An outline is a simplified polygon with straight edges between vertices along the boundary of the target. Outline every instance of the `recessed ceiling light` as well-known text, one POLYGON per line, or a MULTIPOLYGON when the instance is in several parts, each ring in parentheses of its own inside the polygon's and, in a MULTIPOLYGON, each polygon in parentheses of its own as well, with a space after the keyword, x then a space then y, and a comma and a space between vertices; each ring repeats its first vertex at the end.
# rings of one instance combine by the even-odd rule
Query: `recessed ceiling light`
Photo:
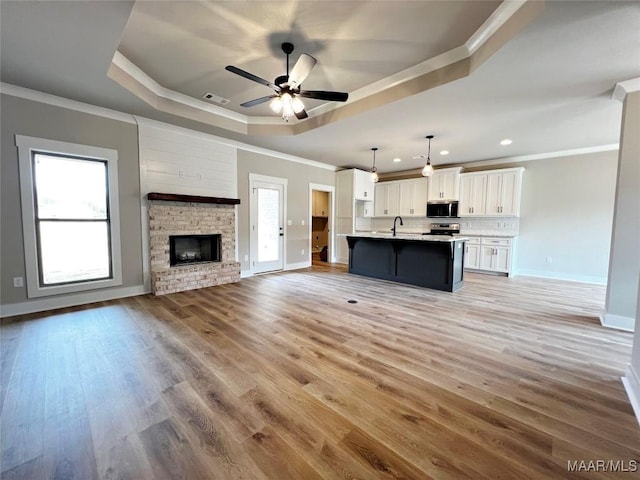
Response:
POLYGON ((510 139, 504 139, 500 141, 500 143, 501 145, 506 146, 512 144, 512 140, 510 139))
POLYGON ((447 150, 442 150, 441 152, 440 150, 440 155, 448 155, 450 152, 447 150))
POLYGON ((402 159, 398 157, 394 157, 396 158, 393 158, 393 162, 396 163, 401 162, 402 160, 402 159))

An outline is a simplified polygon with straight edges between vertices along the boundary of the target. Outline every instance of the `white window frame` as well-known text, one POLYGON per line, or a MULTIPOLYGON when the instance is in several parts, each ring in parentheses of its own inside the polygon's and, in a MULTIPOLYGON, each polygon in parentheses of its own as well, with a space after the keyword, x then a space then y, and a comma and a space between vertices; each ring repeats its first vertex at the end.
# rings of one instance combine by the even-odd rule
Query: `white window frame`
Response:
POLYGON ((15 139, 18 152, 24 244, 27 294, 28 298, 33 298, 106 288, 122 285, 122 272, 119 211, 118 178, 117 166, 118 156, 117 150, 26 136, 16 134, 15 139), (48 153, 106 161, 108 171, 111 247, 111 265, 113 278, 59 285, 45 286, 39 285, 38 258, 34 196, 34 181, 32 156, 34 151, 40 153, 48 153))

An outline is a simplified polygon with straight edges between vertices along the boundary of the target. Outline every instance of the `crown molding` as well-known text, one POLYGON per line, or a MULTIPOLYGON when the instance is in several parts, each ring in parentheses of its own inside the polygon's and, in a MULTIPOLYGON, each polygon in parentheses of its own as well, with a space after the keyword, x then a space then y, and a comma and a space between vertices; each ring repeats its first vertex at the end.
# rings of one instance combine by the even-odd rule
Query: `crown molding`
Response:
POLYGON ((465 43, 444 53, 351 92, 346 103, 328 102, 307 111, 309 117, 294 124, 283 124, 279 117, 252 117, 232 111, 163 87, 118 51, 114 55, 107 74, 113 80, 150 105, 155 109, 240 133, 254 135, 296 135, 403 98, 467 76, 537 16, 544 7, 544 0, 513 0, 501 4, 465 43))
POLYGON ((491 160, 485 160, 454 165, 466 168, 515 163, 534 161, 555 158, 581 155, 619 150, 619 144, 608 144, 604 145, 558 151, 535 154, 499 158, 491 160))
POLYGON ((185 128, 139 116, 129 114, 114 110, 80 102, 30 89, 0 82, 0 93, 41 103, 123 122, 135 125, 146 124, 176 131, 196 137, 209 139, 229 146, 259 154, 275 157, 284 160, 307 165, 332 171, 336 171, 338 167, 320 162, 260 147, 202 132, 185 128))
POLYGON ((125 71, 137 82, 158 97, 164 98, 174 102, 181 103, 190 107, 196 108, 215 115, 242 123, 249 124, 249 117, 231 110, 216 106, 211 104, 180 93, 162 86, 138 67, 121 53, 116 51, 112 60, 112 65, 116 66, 125 71))
MULTIPOLYGON (((619 150, 619 144, 608 144, 604 145, 574 149, 519 156, 505 157, 487 160, 474 161, 462 163, 456 163, 434 166, 435 171, 448 168, 457 167, 464 169, 517 163, 573 156, 582 155, 619 150)), ((379 175, 381 179, 401 176, 408 178, 415 176, 421 176, 422 168, 382 173, 379 175)))
POLYGON ((106 108, 80 102, 34 90, 5 83, 0 83, 0 93, 12 96, 26 99, 46 104, 107 118, 127 123, 135 124, 136 122, 132 115, 106 108))
POLYGON ((507 2, 503 2, 465 43, 465 46, 469 55, 474 53, 483 45, 521 8, 530 0, 512 0, 507 2))
POLYGON ((636 77, 625 81, 619 82, 615 85, 612 95, 612 99, 617 100, 623 102, 627 95, 634 92, 640 91, 640 77, 636 77))
POLYGON ((221 144, 237 148, 245 151, 273 157, 292 162, 332 171, 336 171, 340 168, 336 166, 309 159, 248 144, 238 141, 194 130, 139 116, 134 116, 137 124, 166 130, 190 136, 214 141, 221 144))

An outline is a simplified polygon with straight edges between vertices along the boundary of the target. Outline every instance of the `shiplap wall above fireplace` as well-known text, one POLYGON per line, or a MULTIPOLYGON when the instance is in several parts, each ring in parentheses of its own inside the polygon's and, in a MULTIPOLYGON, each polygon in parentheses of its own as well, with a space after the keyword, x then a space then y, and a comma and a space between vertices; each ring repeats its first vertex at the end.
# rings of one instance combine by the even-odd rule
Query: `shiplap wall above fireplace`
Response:
MULTIPOLYGON (((213 136, 147 119, 136 117, 138 125, 141 199, 141 219, 142 223, 144 279, 146 288, 150 288, 150 265, 148 212, 147 193, 154 192, 215 197, 238 198, 237 177, 237 147, 219 141, 213 136)), ((237 246, 237 224, 235 230, 237 246)))

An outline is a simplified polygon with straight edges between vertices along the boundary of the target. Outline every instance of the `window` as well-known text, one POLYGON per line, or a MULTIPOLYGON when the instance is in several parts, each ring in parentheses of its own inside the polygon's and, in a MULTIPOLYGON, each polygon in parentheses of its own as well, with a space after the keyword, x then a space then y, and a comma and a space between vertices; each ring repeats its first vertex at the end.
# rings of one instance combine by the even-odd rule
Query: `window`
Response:
POLYGON ((117 152, 114 150, 27 137, 17 135, 15 140, 19 150, 21 193, 28 297, 35 297, 121 285, 121 276, 117 197, 117 152))

